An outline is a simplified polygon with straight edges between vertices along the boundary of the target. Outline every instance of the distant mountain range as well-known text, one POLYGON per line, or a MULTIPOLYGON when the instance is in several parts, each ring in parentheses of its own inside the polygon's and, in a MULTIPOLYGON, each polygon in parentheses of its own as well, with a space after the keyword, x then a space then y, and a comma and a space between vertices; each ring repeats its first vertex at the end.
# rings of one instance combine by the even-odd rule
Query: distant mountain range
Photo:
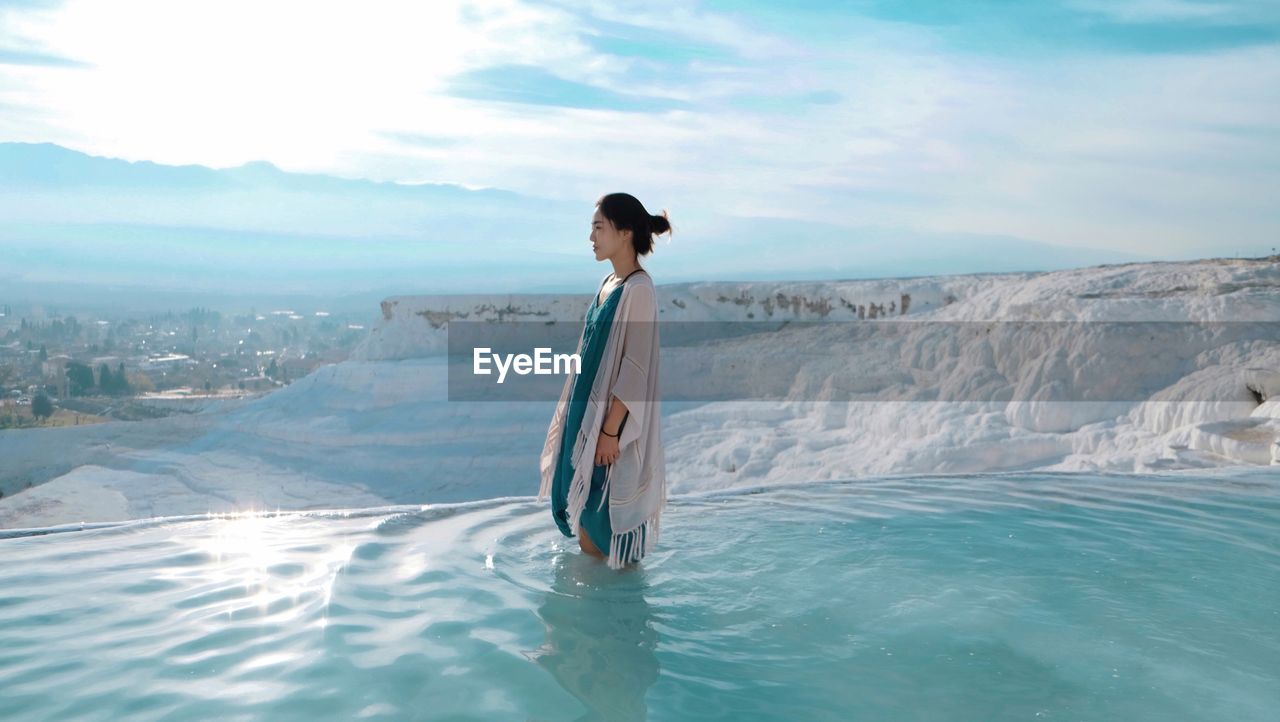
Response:
MULTIPOLYGON (((287 172, 261 161, 227 169, 135 162, 91 156, 52 144, 0 143, 0 293, 8 300, 74 299, 112 303, 127 295, 141 303, 150 296, 222 306, 244 298, 350 298, 356 308, 382 296, 419 293, 572 292, 593 286, 609 269, 591 256, 587 229, 596 198, 566 201, 449 184, 402 184, 287 172)), ((706 280, 818 280, 1044 270, 1150 259, 1100 250, 1055 246, 1012 237, 923 233, 876 227, 852 229, 830 224, 779 219, 717 216, 696 206, 696 199, 653 199, 654 211, 668 207, 676 227, 674 239, 660 238, 656 254, 644 262, 660 283, 706 280)))

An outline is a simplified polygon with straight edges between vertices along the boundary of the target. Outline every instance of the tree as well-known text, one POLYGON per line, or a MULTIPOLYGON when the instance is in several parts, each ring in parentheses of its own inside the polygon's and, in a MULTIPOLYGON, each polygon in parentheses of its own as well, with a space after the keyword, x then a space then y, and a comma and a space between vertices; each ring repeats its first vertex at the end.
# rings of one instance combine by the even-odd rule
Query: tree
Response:
POLYGON ((94 386, 93 370, 90 366, 74 361, 69 361, 66 368, 66 372, 69 382, 69 393, 74 396, 79 395, 83 395, 94 386))
POLYGON ((278 371, 277 361, 273 358, 265 373, 265 375, 274 379, 278 371))
POLYGON ((31 409, 33 416, 39 419, 46 419, 53 415, 54 409, 51 399, 43 392, 39 392, 32 400, 31 409))
POLYGON ((40 361, 44 362, 48 360, 48 353, 45 345, 41 344, 39 351, 40 351, 39 356, 40 361))
POLYGON ((99 368, 99 387, 104 394, 117 395, 124 394, 130 391, 128 378, 124 368, 123 362, 120 362, 116 371, 112 372, 104 362, 99 368))
POLYGON ((116 385, 115 392, 121 394, 129 394, 131 391, 130 384, 125 369, 123 361, 121 361, 114 376, 114 380, 116 385))

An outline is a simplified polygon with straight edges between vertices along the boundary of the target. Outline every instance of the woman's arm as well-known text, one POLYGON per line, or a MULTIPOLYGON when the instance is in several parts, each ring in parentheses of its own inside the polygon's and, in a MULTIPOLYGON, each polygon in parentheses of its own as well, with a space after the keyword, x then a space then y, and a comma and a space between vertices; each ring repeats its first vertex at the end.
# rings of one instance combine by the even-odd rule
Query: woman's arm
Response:
MULTIPOLYGON (((613 417, 614 409, 621 407, 620 415, 629 412, 633 416, 643 412, 644 403, 653 401, 649 397, 649 366, 656 341, 656 330, 657 313, 655 293, 651 285, 637 284, 632 290, 632 296, 624 323, 621 358, 618 375, 611 389, 611 399, 610 420, 621 424, 621 416, 613 417)), ((607 429, 613 433, 617 428, 611 425, 607 429)))
POLYGON ((627 408, 623 402, 615 395, 611 397, 611 403, 602 428, 607 435, 616 437, 619 433, 624 419, 628 412, 627 408))
MULTIPOLYGON (((656 341, 656 298, 651 286, 638 284, 633 288, 626 318, 619 322, 624 323, 620 369, 610 393, 610 405, 603 423, 597 446, 596 464, 611 463, 618 457, 622 443, 621 432, 625 419, 632 425, 643 422, 643 416, 651 406, 649 396, 649 364, 656 341)), ((630 431, 627 436, 634 437, 635 431, 630 431)))
POLYGON ((611 396, 611 404, 602 427, 602 432, 598 439, 595 460, 597 465, 614 463, 620 454, 620 430, 625 418, 629 413, 626 407, 617 396, 611 396))

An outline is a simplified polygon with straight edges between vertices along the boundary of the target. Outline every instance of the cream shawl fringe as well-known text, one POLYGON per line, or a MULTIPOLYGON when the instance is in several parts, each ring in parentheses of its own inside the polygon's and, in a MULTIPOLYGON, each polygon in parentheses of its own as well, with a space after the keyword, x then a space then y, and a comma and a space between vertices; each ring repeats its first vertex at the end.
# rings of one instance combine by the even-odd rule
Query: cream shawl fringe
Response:
MULTIPOLYGON (((660 516, 666 505, 664 493, 659 506, 644 522, 632 529, 614 532, 610 540, 608 566, 615 570, 623 568, 627 563, 639 561, 655 548, 660 534, 660 516), (644 540, 643 548, 639 543, 643 532, 644 540), (626 548, 625 559, 623 553, 624 544, 626 548)), ((594 466, 579 462, 574 471, 567 497, 567 510, 572 531, 577 535, 581 534, 580 517, 589 495, 590 479, 585 470, 594 466)), ((585 418, 576 439, 572 459, 581 460, 581 455, 590 442, 592 450, 599 434, 588 432, 598 426, 585 418)), ((607 473, 600 508, 608 498, 609 482, 611 474, 607 473)), ((550 493, 550 484, 544 482, 538 498, 550 493)), ((595 406, 594 395, 588 405, 588 415, 595 406)))

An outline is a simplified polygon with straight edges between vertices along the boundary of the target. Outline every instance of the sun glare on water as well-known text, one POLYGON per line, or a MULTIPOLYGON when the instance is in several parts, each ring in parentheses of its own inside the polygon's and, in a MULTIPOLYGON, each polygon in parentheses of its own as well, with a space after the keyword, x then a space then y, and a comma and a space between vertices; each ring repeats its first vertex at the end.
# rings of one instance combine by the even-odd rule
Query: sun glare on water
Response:
POLYGON ((245 591, 240 597, 231 595, 216 607, 217 613, 231 615, 254 607, 261 614, 296 616, 303 613, 307 605, 297 603, 300 598, 319 592, 327 609, 338 572, 349 560, 356 546, 341 539, 319 552, 299 553, 299 546, 313 547, 295 533, 292 521, 277 513, 254 510, 213 515, 211 533, 192 539, 194 550, 209 557, 208 562, 194 568, 174 569, 189 584, 193 584, 192 575, 200 576, 199 585, 211 590, 223 590, 237 587, 245 591), (289 600, 287 604, 276 604, 282 600, 289 600))

